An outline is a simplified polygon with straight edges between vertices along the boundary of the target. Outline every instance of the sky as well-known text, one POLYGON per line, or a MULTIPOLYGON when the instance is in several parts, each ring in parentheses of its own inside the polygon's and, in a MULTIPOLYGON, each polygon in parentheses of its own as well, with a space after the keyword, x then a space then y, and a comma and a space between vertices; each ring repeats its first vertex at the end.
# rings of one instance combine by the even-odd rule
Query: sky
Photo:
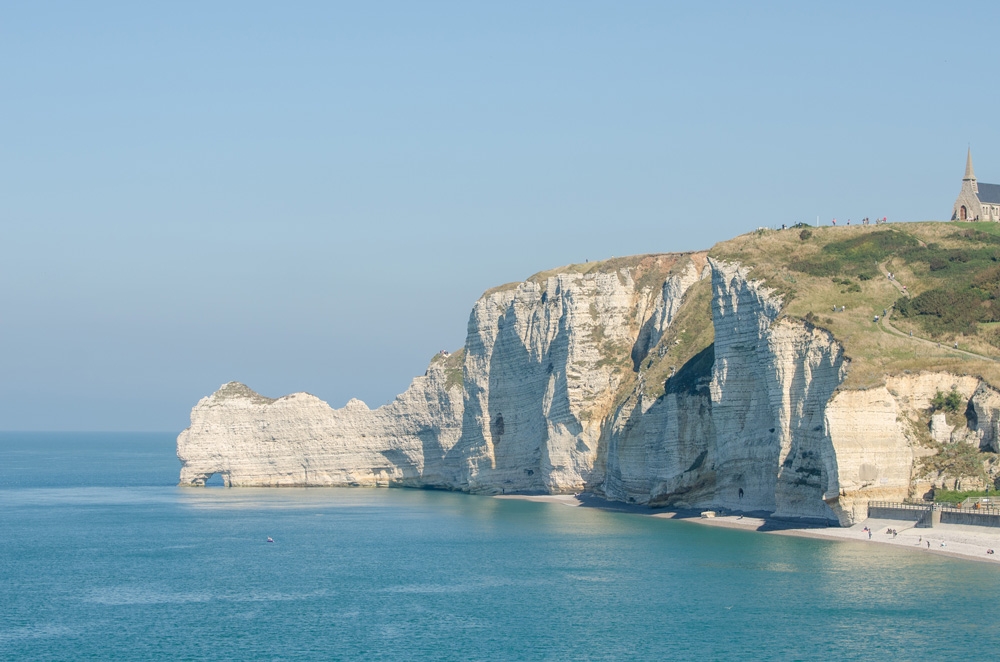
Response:
POLYGON ((194 403, 234 379, 270 397, 307 390, 339 408, 354 396, 378 407, 402 392, 438 350, 462 347, 471 306, 484 290, 559 265, 631 254, 701 249, 760 226, 887 216, 890 221, 946 220, 958 193, 970 144, 980 182, 1000 182, 999 86, 995 84, 996 40, 985 32, 1000 21, 997 3, 893 3, 574 2, 344 2, 0 3, 0 430, 183 430, 194 403))

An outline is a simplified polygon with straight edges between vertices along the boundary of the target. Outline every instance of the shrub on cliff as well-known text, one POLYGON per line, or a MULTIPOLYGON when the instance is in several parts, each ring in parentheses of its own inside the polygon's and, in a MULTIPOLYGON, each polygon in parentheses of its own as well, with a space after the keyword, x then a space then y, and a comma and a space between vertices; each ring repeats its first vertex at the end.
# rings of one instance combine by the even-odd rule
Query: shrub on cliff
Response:
POLYGON ((977 332, 979 322, 999 321, 1000 308, 985 291, 973 288, 953 290, 940 288, 929 290, 912 299, 902 298, 898 300, 896 306, 898 313, 904 317, 914 318, 928 331, 935 336, 945 333, 960 333, 973 334, 977 332))
POLYGON ((939 390, 931 401, 932 407, 936 410, 940 410, 953 413, 957 413, 964 403, 964 397, 954 389, 949 392, 951 393, 946 394, 939 390))
POLYGON ((919 242, 913 237, 900 231, 884 230, 869 233, 848 239, 829 243, 823 247, 818 255, 798 261, 793 261, 788 265, 791 269, 814 276, 829 276, 847 274, 872 276, 878 273, 877 264, 892 255, 920 246, 919 242))
POLYGON ((955 479, 972 478, 983 484, 988 484, 989 479, 984 465, 984 459, 992 455, 980 453, 977 448, 970 444, 960 441, 955 443, 941 444, 937 453, 920 458, 919 464, 924 473, 935 474, 939 477, 955 479))

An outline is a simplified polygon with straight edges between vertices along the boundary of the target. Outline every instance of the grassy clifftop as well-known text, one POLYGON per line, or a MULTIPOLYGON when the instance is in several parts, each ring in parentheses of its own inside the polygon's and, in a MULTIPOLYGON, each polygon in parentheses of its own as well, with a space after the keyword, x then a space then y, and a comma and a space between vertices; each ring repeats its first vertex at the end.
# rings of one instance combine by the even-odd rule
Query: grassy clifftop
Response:
POLYGON ((716 245, 709 253, 714 258, 741 263, 752 268, 751 277, 762 280, 784 298, 783 315, 798 317, 831 331, 844 346, 851 365, 845 386, 864 388, 882 383, 885 375, 909 371, 940 370, 977 375, 1000 385, 1000 364, 991 359, 1000 354, 1000 224, 925 222, 878 226, 798 227, 781 231, 757 231, 716 245))
MULTIPOLYGON (((923 222, 876 226, 798 227, 780 231, 759 230, 715 245, 708 253, 712 258, 740 263, 751 268, 751 277, 762 281, 783 299, 782 315, 799 318, 831 332, 843 346, 851 362, 844 388, 866 388, 883 384, 886 375, 932 370, 979 376, 1000 386, 1000 313, 1000 223, 923 222)), ((658 344, 637 366, 648 395, 662 395, 666 379, 713 343, 710 282, 701 281, 688 292, 677 319, 658 344)), ((543 284, 548 277, 564 274, 629 273, 638 291, 659 287, 665 278, 692 260, 699 269, 704 263, 704 253, 640 255, 566 266, 532 275, 529 281, 543 284)), ((606 360, 630 363, 620 351, 606 360)), ((489 290, 486 294, 518 287, 517 282, 489 290)))

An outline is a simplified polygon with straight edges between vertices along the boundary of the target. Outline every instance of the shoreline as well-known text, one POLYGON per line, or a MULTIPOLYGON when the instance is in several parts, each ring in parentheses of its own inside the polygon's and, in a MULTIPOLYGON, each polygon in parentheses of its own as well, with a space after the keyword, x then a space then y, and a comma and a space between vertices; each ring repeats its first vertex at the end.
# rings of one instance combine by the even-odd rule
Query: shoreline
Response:
POLYGON ((560 504, 575 507, 595 508, 611 512, 624 512, 662 519, 671 519, 709 526, 738 529, 760 533, 871 545, 885 545, 953 558, 995 564, 1000 564, 1000 554, 990 555, 986 553, 988 549, 1000 550, 1000 528, 953 524, 941 524, 931 528, 915 528, 914 522, 871 518, 849 527, 839 527, 805 524, 793 521, 772 519, 760 514, 728 515, 704 518, 695 510, 661 510, 644 506, 607 501, 596 496, 581 493, 574 495, 497 495, 492 498, 560 504), (896 536, 886 533, 887 528, 896 530, 896 536), (866 526, 872 530, 871 536, 863 530, 866 526))

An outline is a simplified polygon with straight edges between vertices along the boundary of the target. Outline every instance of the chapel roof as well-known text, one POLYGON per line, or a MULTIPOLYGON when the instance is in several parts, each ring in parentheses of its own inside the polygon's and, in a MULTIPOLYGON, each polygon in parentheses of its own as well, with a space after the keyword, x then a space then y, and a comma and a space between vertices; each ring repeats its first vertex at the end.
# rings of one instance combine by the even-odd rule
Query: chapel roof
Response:
POLYGON ((978 183, 978 198, 981 203, 996 204, 1000 204, 1000 185, 996 184, 978 183))

